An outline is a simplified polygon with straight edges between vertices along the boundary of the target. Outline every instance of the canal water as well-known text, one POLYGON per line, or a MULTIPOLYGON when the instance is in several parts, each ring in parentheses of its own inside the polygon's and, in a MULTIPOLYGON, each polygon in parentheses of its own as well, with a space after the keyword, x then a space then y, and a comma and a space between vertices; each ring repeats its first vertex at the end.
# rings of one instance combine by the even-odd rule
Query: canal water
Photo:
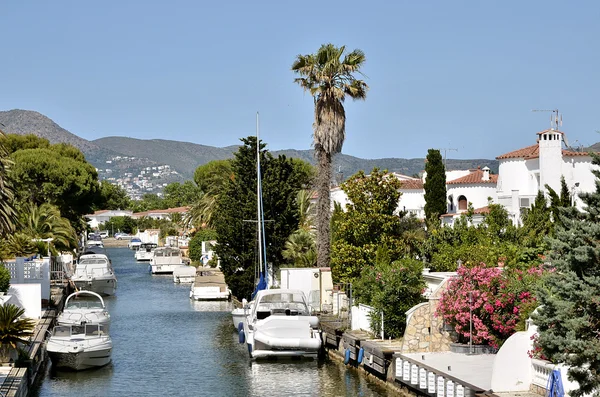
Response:
POLYGON ((107 249, 118 278, 117 296, 105 299, 112 318, 110 332, 114 345, 111 364, 103 368, 79 372, 57 372, 50 367, 35 396, 82 396, 269 396, 386 396, 389 392, 384 388, 363 378, 335 362, 251 363, 245 346, 238 343, 238 338, 231 321, 230 302, 194 302, 189 299, 189 285, 175 285, 171 276, 153 276, 148 273, 148 264, 136 263, 132 251, 125 248, 107 249))

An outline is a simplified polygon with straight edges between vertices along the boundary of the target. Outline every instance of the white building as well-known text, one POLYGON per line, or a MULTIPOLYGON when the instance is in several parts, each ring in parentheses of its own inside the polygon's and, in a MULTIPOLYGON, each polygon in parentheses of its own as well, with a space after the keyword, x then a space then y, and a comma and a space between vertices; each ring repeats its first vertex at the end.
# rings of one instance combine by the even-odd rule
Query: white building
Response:
POLYGON ((565 138, 564 133, 553 129, 549 129, 538 133, 538 140, 536 144, 498 156, 499 166, 499 173, 497 187, 497 202, 505 207, 511 215, 514 221, 518 221, 521 208, 528 207, 532 204, 539 190, 545 190, 546 184, 558 193, 560 192, 560 180, 562 175, 574 199, 574 203, 580 208, 582 204, 577 195, 582 192, 589 192, 595 190, 595 177, 592 173, 592 160, 588 153, 562 149, 565 138))
POLYGON ((132 211, 124 210, 100 210, 93 213, 84 216, 89 219, 88 224, 92 229, 98 229, 104 223, 108 221, 113 217, 120 216, 127 216, 131 217, 134 213, 132 211))
MULTIPOLYGON (((537 133, 537 143, 533 145, 501 155, 496 158, 499 162, 499 175, 492 175, 487 167, 474 170, 455 170, 446 172, 446 184, 448 204, 447 213, 441 217, 443 224, 451 225, 467 209, 470 202, 474 209, 473 224, 482 223, 485 214, 489 212, 488 206, 489 202, 501 204, 506 208, 515 224, 520 222, 521 208, 529 208, 540 190, 545 191, 545 185, 550 186, 555 192, 560 193, 560 181, 563 176, 575 203, 581 210, 582 203, 578 196, 579 193, 594 191, 596 178, 592 173, 592 159, 588 153, 565 149, 565 134, 555 129, 550 129, 537 133)), ((402 195, 399 201, 398 209, 412 213, 422 220, 425 216, 424 209, 425 204, 423 184, 427 175, 420 179, 393 173, 393 175, 402 181, 402 195)), ((340 203, 344 209, 349 201, 342 189, 337 187, 331 190, 332 209, 334 201, 340 203)))

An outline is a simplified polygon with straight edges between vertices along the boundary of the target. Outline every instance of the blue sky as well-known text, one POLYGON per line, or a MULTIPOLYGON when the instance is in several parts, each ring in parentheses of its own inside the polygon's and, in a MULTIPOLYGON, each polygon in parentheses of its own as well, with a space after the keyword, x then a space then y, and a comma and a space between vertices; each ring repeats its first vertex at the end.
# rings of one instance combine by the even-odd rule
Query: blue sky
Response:
POLYGON ((217 146, 237 145, 240 137, 254 134, 255 112, 261 113, 261 137, 271 149, 308 149, 311 143, 312 99, 294 84, 290 67, 296 55, 313 52, 326 42, 362 49, 368 58, 364 70, 370 89, 366 102, 347 102, 347 136, 342 153, 365 158, 400 157, 424 157, 428 148, 457 148, 448 152, 448 158, 489 158, 535 143, 535 133, 549 127, 550 113, 532 113, 532 109, 559 109, 563 114, 563 128, 572 144, 590 145, 600 140, 600 80, 597 73, 600 67, 600 2, 591 1, 303 1, 168 1, 133 0, 101 1, 3 1, 0 6, 1 24, 0 110, 19 108, 39 111, 74 133, 87 139, 118 135, 145 139, 164 138, 217 146))

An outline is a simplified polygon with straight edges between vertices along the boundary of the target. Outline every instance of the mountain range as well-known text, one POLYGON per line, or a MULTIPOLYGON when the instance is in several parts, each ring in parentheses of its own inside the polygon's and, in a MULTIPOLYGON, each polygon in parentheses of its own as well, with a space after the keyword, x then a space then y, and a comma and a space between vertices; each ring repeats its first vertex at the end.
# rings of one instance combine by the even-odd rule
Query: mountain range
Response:
MULTIPOLYGON (((194 171, 198 166, 213 160, 231 158, 238 147, 234 145, 222 148, 180 141, 153 139, 147 140, 113 136, 90 141, 80 137, 61 127, 51 119, 35 111, 16 110, 0 111, 0 129, 6 133, 27 134, 31 133, 47 139, 52 143, 64 142, 74 145, 84 153, 87 160, 97 168, 102 169, 107 167, 107 162, 119 156, 134 157, 142 161, 144 166, 151 165, 168 165, 185 179, 192 179, 194 171)), ((343 180, 362 169, 367 173, 375 167, 407 175, 419 174, 424 168, 424 158, 403 159, 399 158, 364 159, 339 153, 334 159, 334 170, 343 180)), ((469 169, 487 166, 495 173, 499 169, 497 160, 481 159, 472 159, 466 160, 446 159, 446 169, 469 169)), ((299 158, 315 164, 315 159, 312 150, 289 150, 271 151, 274 156, 281 154, 295 158, 299 158)), ((120 167, 118 172, 127 173, 127 167, 120 167)))

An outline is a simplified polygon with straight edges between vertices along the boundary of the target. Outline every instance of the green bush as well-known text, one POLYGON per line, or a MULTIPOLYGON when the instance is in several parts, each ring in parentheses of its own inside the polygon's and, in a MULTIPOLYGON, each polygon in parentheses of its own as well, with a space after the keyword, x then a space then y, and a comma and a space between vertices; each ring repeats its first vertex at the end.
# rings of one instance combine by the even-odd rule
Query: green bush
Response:
POLYGON ((389 264, 379 262, 374 266, 368 266, 363 271, 355 286, 356 295, 359 302, 372 306, 376 310, 372 313, 371 324, 372 329, 376 334, 380 332, 381 315, 383 311, 384 323, 384 331, 386 337, 398 338, 403 336, 406 325, 406 311, 424 300, 422 293, 426 286, 422 276, 422 262, 412 259, 402 259, 389 264))
POLYGON ((202 254, 202 242, 205 241, 216 240, 216 234, 214 230, 210 229, 202 229, 197 231, 190 241, 188 246, 189 248, 189 256, 192 261, 196 263, 200 262, 202 254))
POLYGON ((11 277, 10 273, 4 266, 0 266, 0 291, 5 293, 9 291, 8 290, 10 286, 10 281, 11 277))

